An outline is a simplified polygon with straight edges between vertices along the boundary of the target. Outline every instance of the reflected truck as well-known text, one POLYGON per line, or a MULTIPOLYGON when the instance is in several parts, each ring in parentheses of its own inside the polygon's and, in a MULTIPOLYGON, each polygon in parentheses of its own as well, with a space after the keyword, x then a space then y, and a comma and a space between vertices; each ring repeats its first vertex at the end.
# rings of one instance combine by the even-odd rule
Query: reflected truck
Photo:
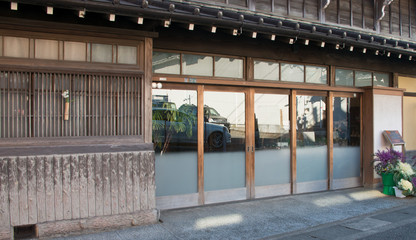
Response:
MULTIPOLYGON (((209 106, 205 105, 204 108, 204 122, 207 122, 215 124, 219 124, 225 126, 230 132, 230 124, 226 118, 222 116, 213 108, 209 106)), ((183 104, 183 105, 179 107, 179 110, 186 113, 197 116, 197 106, 196 106, 192 104, 183 104)))

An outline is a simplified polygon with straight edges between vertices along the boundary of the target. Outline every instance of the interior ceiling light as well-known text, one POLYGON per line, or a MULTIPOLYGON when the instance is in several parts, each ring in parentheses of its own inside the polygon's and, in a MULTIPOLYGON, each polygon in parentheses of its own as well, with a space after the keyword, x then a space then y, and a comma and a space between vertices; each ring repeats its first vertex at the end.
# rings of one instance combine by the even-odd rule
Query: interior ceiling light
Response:
POLYGON ((325 42, 321 42, 321 46, 322 48, 325 47, 325 42))
POLYGON ((275 41, 276 37, 277 36, 273 34, 273 36, 272 34, 270 39, 273 41, 275 41))
POLYGON ((233 36, 237 36, 238 32, 238 30, 237 29, 233 29, 233 36))
POLYGON ((349 51, 351 51, 352 52, 354 48, 353 46, 350 46, 349 51))
POLYGON ((216 33, 217 28, 214 26, 212 26, 211 29, 211 33, 216 33))
POLYGON ((390 57, 391 55, 391 53, 389 51, 387 54, 387 57, 390 57))
POLYGON ((304 44, 307 45, 309 45, 309 39, 306 39, 304 44))
POLYGON ((366 53, 367 49, 365 48, 364 47, 362 52, 365 53, 366 53))
POLYGON ((409 60, 412 60, 412 56, 409 56, 409 60))
POLYGON ((292 38, 289 39, 289 44, 294 44, 294 39, 292 38))
POLYGON ((338 50, 339 50, 340 46, 339 44, 336 44, 335 49, 338 50))
POLYGON ((252 34, 252 38, 256 38, 257 36, 257 32, 253 32, 252 34))
POLYGON ((402 56, 402 54, 399 54, 398 56, 399 60, 402 56))
POLYGON ((376 50, 375 55, 379 55, 379 50, 376 50))

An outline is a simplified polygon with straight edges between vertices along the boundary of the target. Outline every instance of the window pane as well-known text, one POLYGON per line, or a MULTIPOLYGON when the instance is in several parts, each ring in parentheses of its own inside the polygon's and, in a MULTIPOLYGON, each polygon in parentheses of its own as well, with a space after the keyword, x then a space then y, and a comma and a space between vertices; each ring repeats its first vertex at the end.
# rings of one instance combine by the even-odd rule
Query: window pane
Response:
POLYGON ((336 68, 335 84, 338 86, 353 86, 354 84, 353 78, 354 78, 353 70, 337 69, 336 68))
POLYGON ((184 75, 188 75, 207 76, 213 76, 213 57, 208 56, 196 55, 187 54, 183 54, 182 57, 182 70, 184 75))
POLYGON ((92 44, 92 57, 91 61, 93 62, 97 62, 112 63, 112 56, 113 54, 112 49, 112 45, 106 44, 92 44))
POLYGON ((35 39, 35 58, 40 59, 45 59, 58 60, 58 41, 52 40, 35 39))
POLYGON ((64 42, 64 60, 75 61, 86 61, 86 43, 78 42, 64 42))
MULTIPOLYGON (((255 149, 255 185, 258 186, 285 184, 290 183, 290 150, 289 146, 290 140, 289 132, 290 128, 289 115, 289 99, 288 95, 262 94, 255 94, 255 149)), ((256 191, 256 196, 259 196, 257 189, 256 191)))
POLYGON ((219 57, 215 57, 215 76, 218 77, 242 78, 243 78, 243 60, 241 59, 229 58, 219 57))
POLYGON ((197 95, 196 91, 161 89, 153 89, 152 96, 152 133, 156 159, 155 171, 156 175, 156 196, 162 196, 197 193, 197 185, 198 181, 197 176, 197 141, 197 95), (187 98, 186 102, 182 101, 187 98))
POLYGON ((258 61, 254 61, 254 79, 267 80, 273 80, 278 81, 279 79, 279 63, 271 62, 258 61))
MULTIPOLYGON (((360 177, 361 166, 360 147, 360 102, 359 98, 338 97, 334 97, 333 104, 333 143, 334 147, 333 152, 333 173, 334 179, 347 179, 360 177)), ((348 187, 357 182, 346 181, 344 187, 348 187)))
POLYGON ((241 93, 223 92, 204 92, 204 99, 204 132, 204 177, 205 191, 228 189, 235 188, 243 188, 245 185, 245 94, 241 93))
POLYGON ((5 35, 4 40, 4 53, 3 53, 5 57, 13 57, 28 58, 29 56, 29 40, 28 38, 10 37, 6 37, 5 35))
POLYGON ((324 67, 306 66, 306 82, 311 83, 323 84, 327 84, 327 69, 324 67))
POLYGON ((385 73, 374 73, 374 86, 383 86, 388 87, 390 86, 389 81, 389 74, 385 73))
POLYGON ((372 86, 372 76, 371 72, 357 71, 355 71, 355 86, 357 87, 368 86, 372 86))
POLYGON ((304 82, 304 65, 291 64, 287 64, 283 63, 281 65, 282 77, 282 81, 299 82, 304 82))
POLYGON ((137 64, 137 47, 131 46, 117 46, 118 51, 117 52, 117 63, 126 64, 137 64))
POLYGON ((327 162, 327 138, 326 115, 326 97, 318 96, 296 96, 297 132, 297 146, 296 153, 297 159, 296 163, 298 188, 298 192, 305 192, 323 190, 327 190, 327 171, 328 167, 327 162))
POLYGON ((180 74, 180 54, 176 53, 153 52, 152 68, 154 73, 173 74, 180 74))

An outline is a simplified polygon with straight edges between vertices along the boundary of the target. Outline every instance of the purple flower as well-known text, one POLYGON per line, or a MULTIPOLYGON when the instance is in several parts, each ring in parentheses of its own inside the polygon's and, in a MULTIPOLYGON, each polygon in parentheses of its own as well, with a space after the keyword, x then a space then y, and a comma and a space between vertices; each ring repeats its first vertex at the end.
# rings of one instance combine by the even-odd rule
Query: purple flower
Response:
POLYGON ((377 173, 388 172, 393 168, 394 168, 398 161, 400 161, 404 163, 405 161, 404 155, 400 152, 390 148, 382 151, 378 150, 374 155, 375 157, 374 162, 376 162, 376 169, 377 173))

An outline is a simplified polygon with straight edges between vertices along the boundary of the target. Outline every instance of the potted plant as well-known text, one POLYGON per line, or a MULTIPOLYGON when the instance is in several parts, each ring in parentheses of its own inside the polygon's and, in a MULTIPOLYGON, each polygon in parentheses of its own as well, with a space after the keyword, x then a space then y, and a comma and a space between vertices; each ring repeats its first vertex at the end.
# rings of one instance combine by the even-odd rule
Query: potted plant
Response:
POLYGON ((387 195, 395 195, 394 188, 393 190, 394 182, 393 177, 396 169, 396 165, 400 162, 404 163, 404 158, 402 153, 390 148, 382 151, 378 150, 374 155, 374 161, 375 165, 374 166, 376 173, 382 177, 383 187, 383 193, 387 195))
POLYGON ((394 172, 393 179, 397 187, 393 188, 395 189, 396 196, 401 197, 409 196, 411 195, 415 195, 415 191, 416 177, 416 173, 415 171, 409 163, 398 162, 395 167, 394 172))

